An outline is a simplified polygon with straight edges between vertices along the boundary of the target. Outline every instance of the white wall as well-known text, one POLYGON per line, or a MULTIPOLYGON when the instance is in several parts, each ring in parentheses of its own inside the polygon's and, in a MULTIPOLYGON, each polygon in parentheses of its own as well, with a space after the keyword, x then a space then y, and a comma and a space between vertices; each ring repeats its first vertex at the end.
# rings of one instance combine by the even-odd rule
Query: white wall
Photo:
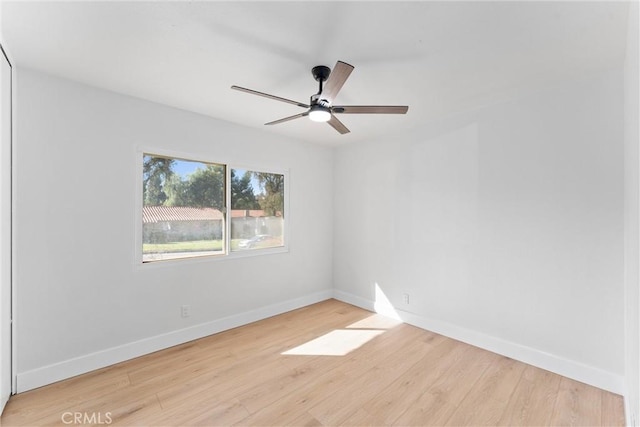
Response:
POLYGON ((372 308, 377 284, 404 320, 619 393, 624 390, 623 329, 623 77, 620 70, 573 81, 442 121, 393 138, 337 148, 334 163, 334 285, 338 298, 372 308), (402 294, 409 293, 409 304, 404 304, 402 294))
POLYGON ((638 100, 640 94, 639 83, 639 32, 640 8, 638 2, 631 2, 629 9, 629 20, 626 59, 624 73, 624 100, 625 104, 624 119, 625 195, 624 193, 625 249, 625 367, 626 391, 625 401, 626 405, 627 424, 637 426, 640 412, 640 308, 640 259, 639 246, 640 228, 639 191, 640 187, 639 120, 640 114, 638 100))
POLYGON ((16 71, 16 185, 15 224, 16 252, 18 392, 101 366, 330 297, 331 281, 332 209, 332 150, 283 138, 217 120, 93 88, 19 67, 16 71), (237 259, 180 262, 140 267, 135 265, 136 195, 136 149, 139 145, 190 154, 193 158, 290 171, 290 252, 237 259), (181 319, 179 306, 185 303, 191 305, 191 318, 181 319))

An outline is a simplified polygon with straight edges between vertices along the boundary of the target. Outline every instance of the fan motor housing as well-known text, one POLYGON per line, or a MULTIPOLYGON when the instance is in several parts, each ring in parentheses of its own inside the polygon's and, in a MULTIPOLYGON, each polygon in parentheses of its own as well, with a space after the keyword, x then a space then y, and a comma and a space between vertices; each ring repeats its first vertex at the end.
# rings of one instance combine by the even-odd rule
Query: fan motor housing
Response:
POLYGON ((316 105, 327 108, 331 106, 328 100, 322 98, 320 94, 315 94, 310 96, 310 105, 312 106, 316 105))

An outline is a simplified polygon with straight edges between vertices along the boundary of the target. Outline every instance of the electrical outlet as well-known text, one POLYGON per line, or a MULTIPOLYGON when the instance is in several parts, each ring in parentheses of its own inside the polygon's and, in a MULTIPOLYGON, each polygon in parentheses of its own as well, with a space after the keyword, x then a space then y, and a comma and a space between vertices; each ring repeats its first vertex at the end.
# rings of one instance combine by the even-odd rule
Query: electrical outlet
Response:
POLYGON ((407 293, 403 293, 402 298, 403 296, 403 302, 405 305, 409 305, 410 301, 410 295, 407 293))
POLYGON ((182 305, 181 308, 181 317, 185 318, 190 316, 190 306, 188 305, 182 305))

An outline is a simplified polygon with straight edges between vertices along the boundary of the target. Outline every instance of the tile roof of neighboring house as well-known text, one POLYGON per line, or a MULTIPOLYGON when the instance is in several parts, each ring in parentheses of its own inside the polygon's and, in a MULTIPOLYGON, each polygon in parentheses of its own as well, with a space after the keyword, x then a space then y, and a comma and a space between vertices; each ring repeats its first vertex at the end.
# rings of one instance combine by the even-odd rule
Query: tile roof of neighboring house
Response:
MULTIPOLYGON (((143 206, 143 223, 152 223, 172 221, 191 221, 214 220, 223 220, 223 213, 217 209, 211 208, 178 207, 160 206, 143 206)), ((265 217, 264 210, 247 210, 237 209, 231 211, 231 218, 252 217, 265 217)), ((275 216, 282 216, 281 212, 277 212, 275 216)))
POLYGON ((176 207, 162 206, 143 206, 143 223, 155 223, 163 221, 191 221, 214 220, 222 220, 223 218, 222 212, 213 208, 176 207))

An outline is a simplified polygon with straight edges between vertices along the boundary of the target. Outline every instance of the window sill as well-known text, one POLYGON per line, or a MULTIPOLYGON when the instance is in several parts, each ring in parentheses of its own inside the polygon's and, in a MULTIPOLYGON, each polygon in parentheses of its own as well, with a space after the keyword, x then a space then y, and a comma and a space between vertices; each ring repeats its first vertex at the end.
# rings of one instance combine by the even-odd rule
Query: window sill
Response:
POLYGON ((183 266, 205 263, 212 263, 224 261, 228 261, 270 255, 288 253, 289 251, 288 245, 278 247, 235 251, 228 253, 213 254, 184 257, 161 260, 149 261, 144 262, 140 259, 135 263, 136 270, 143 270, 168 267, 183 266))

